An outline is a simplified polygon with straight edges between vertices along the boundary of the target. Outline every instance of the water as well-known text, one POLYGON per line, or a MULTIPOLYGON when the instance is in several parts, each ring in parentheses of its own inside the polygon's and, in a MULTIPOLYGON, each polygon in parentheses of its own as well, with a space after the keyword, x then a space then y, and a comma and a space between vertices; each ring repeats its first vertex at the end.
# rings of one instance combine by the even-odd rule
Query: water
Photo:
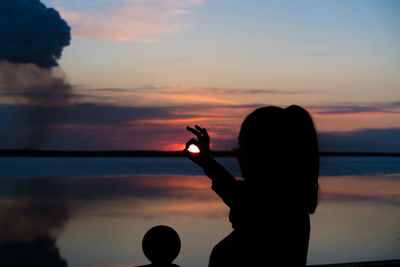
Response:
MULTIPOLYGON (((180 234, 182 241, 182 250, 175 262, 182 266, 207 266, 209 253, 214 245, 231 231, 227 208, 210 189, 210 181, 195 164, 184 158, 1 158, 0 163, 0 243, 10 244, 11 240, 27 241, 42 237, 56 237, 56 244, 62 258, 68 262, 68 266, 95 266, 102 267, 138 265, 148 263, 141 250, 141 240, 145 232, 153 226, 163 224, 171 226, 180 234)), ((311 216, 312 228, 308 260, 308 264, 395 259, 400 257, 400 158, 323 157, 321 161, 321 202, 315 214, 311 216)), ((241 174, 234 158, 218 158, 236 177, 241 174)))
MULTIPOLYGON (((34 178, 41 177, 65 177, 88 176, 125 175, 136 175, 151 174, 172 175, 176 174, 183 175, 203 175, 202 169, 186 158, 1 158, 0 163, 0 178, 5 178, 30 177, 34 178)), ((400 158, 370 157, 322 157, 320 175, 325 176, 348 175, 385 174, 393 174, 400 173, 400 158)), ((240 176, 240 170, 235 158, 218 158, 218 161, 236 176, 240 176)))

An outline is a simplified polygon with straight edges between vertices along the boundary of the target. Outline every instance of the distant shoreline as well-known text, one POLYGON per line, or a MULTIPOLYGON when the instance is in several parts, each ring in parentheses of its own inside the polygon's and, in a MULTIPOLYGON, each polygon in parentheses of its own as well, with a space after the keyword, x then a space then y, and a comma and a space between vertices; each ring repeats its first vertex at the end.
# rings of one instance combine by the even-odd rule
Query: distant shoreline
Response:
MULTIPOLYGON (((0 157, 185 157, 181 151, 69 151, 47 150, 0 150, 0 157)), ((320 157, 400 157, 400 152, 393 153, 385 152, 320 152, 320 157)), ((214 151, 213 154, 216 157, 236 157, 236 151, 214 151)))

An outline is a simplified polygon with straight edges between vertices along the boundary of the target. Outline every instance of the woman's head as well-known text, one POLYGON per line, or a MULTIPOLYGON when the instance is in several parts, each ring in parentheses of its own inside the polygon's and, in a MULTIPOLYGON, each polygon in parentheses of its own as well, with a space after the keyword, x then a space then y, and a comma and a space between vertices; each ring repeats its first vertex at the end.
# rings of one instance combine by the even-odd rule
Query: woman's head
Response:
POLYGON ((285 191, 291 200, 303 201, 310 213, 314 212, 317 204, 318 192, 319 156, 318 141, 316 131, 311 117, 306 110, 296 105, 292 105, 285 109, 272 106, 260 108, 254 111, 246 117, 240 129, 238 158, 243 177, 244 179, 258 184, 267 186, 273 190, 272 195, 276 192, 280 192, 285 191))

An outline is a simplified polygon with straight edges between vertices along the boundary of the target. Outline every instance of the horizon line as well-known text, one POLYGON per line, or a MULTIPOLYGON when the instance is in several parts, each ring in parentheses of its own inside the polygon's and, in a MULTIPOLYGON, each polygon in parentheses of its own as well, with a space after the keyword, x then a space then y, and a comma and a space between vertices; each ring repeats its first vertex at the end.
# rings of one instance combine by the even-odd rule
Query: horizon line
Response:
MULTIPOLYGON (((169 151, 147 150, 46 150, 24 149, 0 149, 0 157, 184 157, 183 151, 169 151)), ((320 151, 320 156, 325 157, 333 156, 354 157, 400 157, 400 152, 377 152, 371 151, 367 152, 357 151, 320 151)), ((215 157, 233 157, 237 155, 237 150, 219 150, 212 152, 215 157)))

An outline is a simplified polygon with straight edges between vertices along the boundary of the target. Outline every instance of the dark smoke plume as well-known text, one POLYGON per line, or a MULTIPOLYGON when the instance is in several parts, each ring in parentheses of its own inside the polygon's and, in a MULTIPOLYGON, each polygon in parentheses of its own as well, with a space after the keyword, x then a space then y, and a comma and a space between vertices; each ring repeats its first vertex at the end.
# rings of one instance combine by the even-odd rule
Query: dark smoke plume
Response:
MULTIPOLYGON (((0 90, 2 103, 18 105, 25 105, 33 108, 19 114, 12 114, 13 122, 19 130, 23 132, 22 140, 16 140, 17 146, 27 148, 42 148, 50 132, 50 121, 57 121, 62 122, 63 112, 47 114, 42 107, 49 105, 65 106, 69 104, 71 87, 66 81, 57 61, 62 55, 63 48, 69 44, 71 39, 70 28, 56 10, 47 7, 38 0, 0 0, 0 90)), ((26 197, 14 199, 8 207, 0 207, 0 266, 67 266, 67 262, 61 258, 56 243, 57 234, 69 217, 69 208, 66 202, 61 199, 55 200, 46 196, 45 192, 41 197, 34 197, 32 191, 34 187, 27 185, 22 188, 27 191, 26 197)), ((14 187, 15 193, 22 189, 18 187, 14 187)), ((5 125, 3 120, 1 127, 10 127, 10 125, 5 125)))
POLYGON ((71 88, 58 65, 57 61, 61 56, 64 47, 70 44, 71 37, 70 28, 65 20, 61 18, 59 13, 54 8, 48 8, 38 0, 0 0, 0 91, 7 104, 25 105, 34 107, 28 112, 21 114, 13 114, 18 130, 23 133, 19 140, 14 140, 17 148, 27 148, 38 149, 43 148, 51 131, 50 121, 58 121, 61 125, 63 116, 62 108, 58 113, 49 114, 44 111, 43 106, 64 106, 69 105, 71 88))
POLYGON ((5 60, 12 63, 33 63, 42 68, 48 68, 58 66, 57 60, 61 57, 63 47, 68 46, 71 40, 70 29, 66 21, 62 19, 57 11, 52 8, 48 8, 38 0, 0 0, 0 60, 5 60))
MULTIPOLYGON (((17 114, 12 114, 12 125, 6 125, 9 127, 15 127, 21 133, 19 137, 13 136, 14 144, 20 148, 25 148, 38 149, 43 148, 52 131, 52 123, 62 125, 64 114, 64 108, 57 108, 53 113, 46 112, 46 106, 53 106, 64 107, 70 104, 71 87, 61 70, 58 68, 45 69, 33 64, 14 64, 4 61, 0 61, 0 91, 3 99, 8 99, 12 104, 23 105, 32 107, 17 114)), ((0 138, 7 139, 11 139, 4 137, 0 134, 0 138)))

